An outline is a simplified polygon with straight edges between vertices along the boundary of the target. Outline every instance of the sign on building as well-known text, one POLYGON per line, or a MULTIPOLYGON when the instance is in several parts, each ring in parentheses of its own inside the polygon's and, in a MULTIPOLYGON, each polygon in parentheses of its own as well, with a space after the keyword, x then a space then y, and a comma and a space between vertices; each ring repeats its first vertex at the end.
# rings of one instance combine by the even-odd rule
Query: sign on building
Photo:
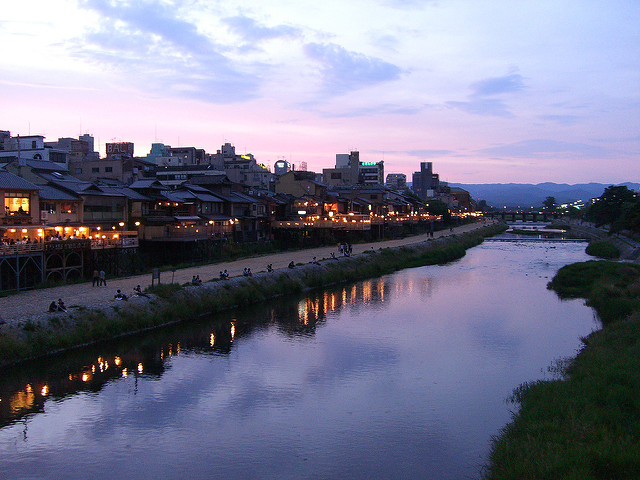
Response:
POLYGON ((119 142, 117 143, 106 143, 106 152, 107 156, 112 155, 124 154, 128 155, 133 156, 134 150, 134 144, 131 142, 119 142))

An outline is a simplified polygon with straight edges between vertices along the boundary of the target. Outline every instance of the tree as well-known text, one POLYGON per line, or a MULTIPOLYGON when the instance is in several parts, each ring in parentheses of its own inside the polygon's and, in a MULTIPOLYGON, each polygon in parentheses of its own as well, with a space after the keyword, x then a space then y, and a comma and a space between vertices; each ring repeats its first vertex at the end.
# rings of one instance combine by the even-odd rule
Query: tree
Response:
POLYGON ((608 224, 611 225, 610 231, 614 232, 623 228, 621 220, 625 203, 633 203, 636 195, 625 186, 608 186, 600 197, 595 200, 587 212, 587 219, 594 222, 597 227, 608 224))
POLYGON ((551 196, 547 196, 543 203, 543 207, 549 211, 551 212, 555 212, 557 206, 555 197, 551 196))
POLYGON ((450 220, 451 214, 447 204, 441 200, 433 199, 429 199, 425 204, 425 209, 429 214, 434 215, 441 215, 444 221, 447 222, 450 220))
POLYGON ((621 217, 622 228, 630 230, 634 232, 640 233, 640 195, 636 194, 634 202, 627 202, 623 205, 622 210, 622 219, 621 217))

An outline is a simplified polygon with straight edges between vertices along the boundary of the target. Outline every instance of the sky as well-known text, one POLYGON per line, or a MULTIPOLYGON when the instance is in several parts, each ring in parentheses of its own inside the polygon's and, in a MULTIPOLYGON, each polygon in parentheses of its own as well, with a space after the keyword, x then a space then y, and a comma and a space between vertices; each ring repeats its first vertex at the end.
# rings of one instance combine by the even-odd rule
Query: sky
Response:
POLYGON ((616 183, 640 180, 640 0, 256 0, 252 2, 205 0, 170 1, 152 0, 23 0, 4 4, 0 16, 0 44, 4 46, 0 64, 0 129, 23 135, 44 135, 48 141, 90 133, 103 156, 108 141, 132 141, 137 156, 146 155, 154 141, 173 146, 194 146, 213 153, 226 141, 236 146, 237 153, 253 153, 259 162, 271 166, 280 158, 317 172, 335 166, 335 154, 359 150, 361 161, 384 161, 385 173, 405 173, 409 181, 421 162, 430 161, 442 180, 463 183, 616 183))

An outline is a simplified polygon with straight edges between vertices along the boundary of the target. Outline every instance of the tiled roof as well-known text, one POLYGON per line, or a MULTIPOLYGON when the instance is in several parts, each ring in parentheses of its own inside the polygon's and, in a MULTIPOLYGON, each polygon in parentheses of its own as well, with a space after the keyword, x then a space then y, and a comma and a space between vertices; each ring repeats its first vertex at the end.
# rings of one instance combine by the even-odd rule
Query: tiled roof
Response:
POLYGON ((39 190, 40 187, 16 175, 9 172, 0 170, 0 188, 7 189, 32 190, 39 190))
POLYGON ((47 185, 39 187, 41 188, 39 194, 40 200, 80 200, 80 197, 74 194, 64 190, 59 189, 52 186, 47 185))

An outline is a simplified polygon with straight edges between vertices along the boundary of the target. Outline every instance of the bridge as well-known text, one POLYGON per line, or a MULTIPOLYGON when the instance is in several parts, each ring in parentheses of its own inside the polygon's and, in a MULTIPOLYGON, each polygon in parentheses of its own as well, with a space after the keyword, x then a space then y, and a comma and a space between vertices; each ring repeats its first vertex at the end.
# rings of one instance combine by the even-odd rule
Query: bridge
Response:
POLYGON ((522 221, 545 222, 558 219, 560 215, 556 213, 536 211, 516 210, 505 210, 501 211, 484 212, 482 216, 494 219, 495 218, 501 218, 504 222, 511 221, 513 222, 518 221, 522 221))

